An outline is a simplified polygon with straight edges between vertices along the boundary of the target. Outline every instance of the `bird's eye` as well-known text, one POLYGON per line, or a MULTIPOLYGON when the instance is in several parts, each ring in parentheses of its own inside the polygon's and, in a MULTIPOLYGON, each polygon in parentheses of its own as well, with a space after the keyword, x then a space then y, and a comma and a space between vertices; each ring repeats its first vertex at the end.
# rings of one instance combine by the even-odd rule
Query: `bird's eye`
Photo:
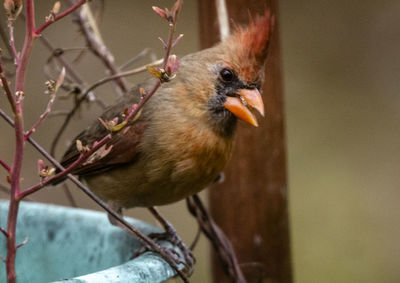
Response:
POLYGON ((233 80, 235 76, 234 72, 232 70, 225 68, 221 70, 220 73, 221 78, 226 82, 229 82, 233 80))

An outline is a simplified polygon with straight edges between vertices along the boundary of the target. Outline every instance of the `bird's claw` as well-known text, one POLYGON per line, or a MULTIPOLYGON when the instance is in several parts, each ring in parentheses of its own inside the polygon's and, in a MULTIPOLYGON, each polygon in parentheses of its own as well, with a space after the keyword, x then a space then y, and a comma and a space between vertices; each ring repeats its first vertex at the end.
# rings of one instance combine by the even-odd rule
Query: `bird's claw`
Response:
POLYGON ((191 275, 193 271, 193 267, 195 263, 195 258, 192 252, 184 243, 177 234, 176 231, 167 231, 163 233, 153 233, 148 236, 151 238, 157 240, 162 240, 167 241, 175 246, 179 248, 179 249, 182 253, 184 258, 184 262, 179 262, 185 265, 185 270, 191 275))
MULTIPOLYGON (((182 264, 185 266, 184 271, 189 277, 193 273, 193 269, 195 261, 195 258, 191 250, 188 248, 186 246, 176 233, 170 231, 160 233, 152 233, 148 235, 151 239, 159 241, 166 241, 170 243, 174 246, 179 248, 183 256, 184 260, 181 259, 180 253, 176 251, 173 247, 166 247, 160 246, 160 248, 164 250, 174 261, 177 264, 182 264)), ((132 259, 137 257, 145 252, 152 251, 151 247, 147 246, 144 246, 140 249, 135 251, 132 255, 132 259)))

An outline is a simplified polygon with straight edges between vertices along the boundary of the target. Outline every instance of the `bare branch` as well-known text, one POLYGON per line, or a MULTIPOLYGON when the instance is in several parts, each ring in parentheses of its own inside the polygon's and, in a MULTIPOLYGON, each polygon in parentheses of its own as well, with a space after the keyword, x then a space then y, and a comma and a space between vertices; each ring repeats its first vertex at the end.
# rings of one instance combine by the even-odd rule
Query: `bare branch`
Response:
MULTIPOLYGON (((77 21, 80 26, 85 37, 87 41, 89 49, 103 62, 112 75, 119 73, 118 69, 114 63, 114 58, 112 54, 104 43, 102 39, 96 22, 88 5, 85 5, 81 10, 75 13, 77 17, 77 21)), ((115 82, 121 92, 125 93, 128 89, 126 82, 120 77, 115 79, 115 82)), ((71 3, 72 1, 68 1, 71 3)))
POLYGON ((62 66, 66 68, 67 74, 72 76, 71 77, 75 80, 75 82, 79 84, 83 84, 85 82, 84 81, 74 68, 66 61, 62 55, 63 54, 56 53, 56 49, 50 42, 45 35, 42 34, 39 39, 49 51, 51 51, 55 58, 59 61, 62 66))
POLYGON ((3 21, 0 21, 0 36, 7 50, 9 56, 12 57, 13 53, 13 52, 9 44, 9 37, 6 32, 5 29, 6 29, 3 25, 3 21))
POLYGON ((8 238, 8 234, 6 230, 4 230, 1 226, 0 228, 0 232, 4 234, 3 235, 7 238, 8 238))
MULTIPOLYGON (((141 67, 128 71, 116 74, 116 75, 103 78, 95 83, 86 90, 78 100, 77 98, 75 105, 66 116, 62 124, 58 130, 52 143, 50 149, 50 153, 54 156, 56 146, 58 142, 68 125, 70 121, 83 102, 87 97, 91 91, 103 84, 107 82, 111 81, 117 77, 128 76, 143 72, 146 70, 146 66, 141 66, 141 67)), ((160 60, 159 60, 152 63, 150 63, 155 65, 160 64, 160 60)))
POLYGON ((239 266, 233 247, 229 240, 224 233, 213 220, 205 208, 203 204, 197 194, 186 198, 188 209, 191 214, 196 218, 201 229, 206 236, 210 241, 214 248, 221 262, 225 272, 230 278, 232 282, 236 282, 241 283, 246 282, 245 278, 239 266))
POLYGON ((7 165, 4 161, 0 159, 0 165, 9 173, 11 169, 9 165, 7 165))
POLYGON ((28 236, 26 236, 23 242, 17 245, 16 248, 17 249, 18 249, 24 245, 28 242, 28 236))
POLYGON ((126 68, 140 60, 144 57, 149 53, 151 49, 150 48, 146 48, 144 49, 136 55, 130 59, 120 66, 119 67, 120 70, 122 70, 126 68))
POLYGON ((46 108, 43 114, 41 114, 39 119, 33 126, 25 135, 25 140, 33 133, 34 133, 43 121, 51 111, 51 108, 55 100, 57 91, 62 84, 64 80, 65 74, 65 68, 63 68, 57 80, 54 84, 53 86, 51 82, 50 81, 48 86, 48 90, 50 93, 50 99, 46 108))
POLYGON ((11 107, 14 114, 16 113, 16 105, 14 97, 10 88, 10 86, 8 80, 6 76, 1 54, 0 55, 0 77, 2 85, 2 87, 4 90, 11 107))
POLYGON ((9 45, 11 49, 12 53, 14 57, 14 64, 17 65, 18 65, 19 61, 19 55, 17 51, 15 46, 14 33, 14 27, 13 25, 14 21, 9 19, 8 22, 9 36, 10 34, 9 41, 9 45))
POLYGON ((87 0, 80 0, 74 4, 69 8, 63 12, 59 14, 52 17, 49 17, 43 25, 38 28, 34 30, 34 34, 37 35, 41 34, 48 26, 57 21, 70 14, 77 9, 83 5, 86 1, 87 0))

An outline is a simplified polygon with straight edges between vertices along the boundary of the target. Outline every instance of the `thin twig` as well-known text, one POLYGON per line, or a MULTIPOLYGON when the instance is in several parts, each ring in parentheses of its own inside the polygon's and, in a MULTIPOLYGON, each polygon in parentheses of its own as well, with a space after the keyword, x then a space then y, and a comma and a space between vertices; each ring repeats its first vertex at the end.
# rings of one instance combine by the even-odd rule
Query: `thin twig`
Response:
MULTIPOLYGON (((87 98, 88 94, 96 88, 107 82, 111 81, 118 77, 127 76, 137 74, 146 70, 146 66, 141 66, 141 67, 128 71, 104 78, 91 85, 76 101, 74 106, 69 112, 66 116, 62 124, 59 128, 51 145, 50 150, 50 154, 54 155, 56 147, 61 137, 68 125, 70 121, 85 99, 87 98)), ((157 65, 160 63, 160 59, 150 64, 153 65, 157 65)))
MULTIPOLYGON (((11 189, 8 187, 0 183, 0 191, 8 195, 11 193, 11 189)), ((25 197, 24 200, 27 201, 34 201, 34 199, 33 198, 29 196, 30 197, 25 197)))
MULTIPOLYGON (((114 63, 114 57, 107 47, 104 44, 102 39, 96 22, 88 5, 87 4, 84 8, 76 12, 77 21, 80 26, 83 33, 87 41, 89 49, 101 60, 112 75, 119 73, 118 69, 114 63)), ((122 78, 118 78, 114 80, 116 84, 122 93, 125 93, 128 89, 126 82, 122 78)), ((71 0, 68 2, 73 3, 73 1, 71 0)))
POLYGON ((122 70, 128 67, 136 62, 140 60, 144 57, 150 52, 150 48, 146 48, 144 49, 136 55, 130 59, 126 61, 126 62, 119 66, 119 69, 122 70))
MULTIPOLYGON (((85 92, 82 96, 82 98, 84 98, 92 91, 96 88, 108 82, 116 79, 122 77, 126 77, 147 71, 146 67, 149 65, 145 65, 128 71, 118 73, 114 75, 102 78, 90 86, 85 92)), ((163 61, 164 60, 160 59, 149 64, 152 65, 158 65, 162 63, 163 61)))
MULTIPOLYGON (((6 230, 4 230, 1 226, 0 228, 0 232, 7 238, 8 238, 8 234, 6 230)), ((5 262, 5 259, 2 257, 3 262, 5 262)))
POLYGON ((9 173, 11 170, 10 166, 4 162, 4 161, 0 159, 0 165, 9 173))
POLYGON ((10 46, 9 43, 9 36, 7 34, 3 25, 3 21, 0 21, 0 36, 7 50, 9 56, 12 57, 13 55, 13 51, 10 46))
MULTIPOLYGON (((58 54, 55 56, 62 66, 66 68, 67 74, 71 76, 75 81, 77 83, 81 85, 84 84, 84 80, 83 80, 81 75, 66 61, 62 55, 63 54, 58 54)), ((39 38, 40 40, 47 49, 54 54, 57 49, 54 47, 44 34, 42 34, 39 38)))
POLYGON ((48 89, 51 93, 50 95, 50 99, 44 112, 40 116, 38 120, 32 127, 25 135, 25 140, 33 133, 34 133, 47 116, 51 111, 52 106, 55 100, 57 91, 58 89, 62 84, 64 80, 65 74, 65 68, 63 68, 56 82, 52 83, 53 82, 49 82, 48 89))
POLYGON ((18 65, 19 61, 19 55, 17 51, 15 46, 14 33, 14 25, 13 27, 14 20, 9 19, 8 22, 9 34, 10 36, 9 41, 9 45, 12 51, 12 53, 14 57, 14 64, 17 65, 18 65))
POLYGON ((61 13, 51 17, 43 24, 38 28, 34 30, 35 35, 38 35, 42 33, 48 26, 57 21, 70 14, 86 3, 86 0, 81 0, 72 5, 72 6, 61 13))
POLYGON ((206 236, 210 241, 213 246, 225 272, 230 278, 233 282, 242 283, 246 282, 245 278, 240 268, 233 248, 229 240, 223 232, 213 220, 205 208, 199 197, 196 194, 187 198, 186 199, 188 208, 190 213, 195 216, 201 229, 206 236))
POLYGON ((2 87, 4 90, 10 105, 12 110, 15 115, 16 112, 16 104, 11 90, 10 87, 8 80, 6 76, 1 54, 0 55, 0 77, 2 85, 2 87))
POLYGON ((51 117, 64 116, 68 115, 69 111, 70 110, 54 110, 48 114, 48 117, 51 117))

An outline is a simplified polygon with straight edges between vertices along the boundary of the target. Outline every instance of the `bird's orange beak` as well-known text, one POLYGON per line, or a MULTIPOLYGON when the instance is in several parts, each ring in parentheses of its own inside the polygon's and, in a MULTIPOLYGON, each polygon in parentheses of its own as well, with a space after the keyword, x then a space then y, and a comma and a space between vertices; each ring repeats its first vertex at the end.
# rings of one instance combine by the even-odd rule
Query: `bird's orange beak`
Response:
POLYGON ((258 123, 254 115, 247 106, 251 106, 251 107, 256 109, 264 117, 264 106, 262 98, 260 92, 256 89, 240 89, 237 93, 239 97, 227 97, 227 98, 223 106, 230 111, 238 118, 252 125, 257 127, 258 123))

